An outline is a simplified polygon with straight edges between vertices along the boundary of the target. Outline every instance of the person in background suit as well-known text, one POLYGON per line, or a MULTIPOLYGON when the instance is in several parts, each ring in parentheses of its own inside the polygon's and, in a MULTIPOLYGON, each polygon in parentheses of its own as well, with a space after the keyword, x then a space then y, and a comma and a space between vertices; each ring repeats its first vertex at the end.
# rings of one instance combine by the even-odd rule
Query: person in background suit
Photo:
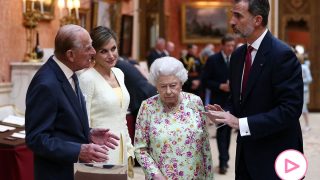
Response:
POLYGON ((79 87, 77 77, 74 72, 89 67, 91 59, 95 55, 95 51, 91 45, 92 41, 87 31, 81 27, 76 25, 67 25, 60 28, 55 38, 55 50, 54 54, 38 71, 33 78, 27 92, 26 99, 26 113, 25 117, 26 121, 26 143, 34 154, 34 168, 35 180, 68 180, 73 179, 74 172, 73 168, 73 164, 79 160, 82 162, 102 162, 108 160, 108 148, 114 149, 117 144, 118 137, 111 133, 106 129, 89 129, 85 101, 79 87))
MULTIPOLYGON (((157 91, 155 87, 151 84, 148 81, 138 68, 138 64, 132 63, 134 61, 123 59, 125 58, 119 57, 119 59, 116 64, 115 66, 123 71, 125 77, 125 81, 124 82, 130 95, 130 99, 129 110, 131 115, 133 115, 128 117, 127 120, 127 124, 132 144, 134 144, 135 126, 136 122, 136 118, 141 104, 144 100, 157 94, 157 91), (131 119, 129 118, 132 117, 131 119)), ((140 166, 140 165, 135 158, 135 166, 140 166)))
POLYGON ((167 56, 166 51, 166 43, 165 39, 161 38, 158 38, 156 41, 156 43, 154 49, 152 49, 149 53, 147 57, 147 63, 149 69, 151 65, 157 58, 158 58, 167 56))
MULTIPOLYGON (((234 50, 235 46, 235 41, 234 37, 230 35, 226 35, 221 39, 222 48, 220 52, 209 57, 204 68, 202 76, 202 82, 203 86, 211 91, 211 95, 210 102, 212 104, 220 104, 224 108, 227 100, 230 94, 229 81, 229 67, 230 59, 231 55, 234 50)), ((219 154, 219 173, 224 174, 227 172, 229 156, 229 149, 231 133, 231 127, 227 126, 223 126, 218 128, 216 132, 217 143, 219 154)))
POLYGON ((144 76, 134 65, 123 59, 123 60, 119 59, 116 64, 115 67, 116 67, 122 70, 125 76, 125 84, 127 88, 130 95, 130 102, 129 107, 130 111, 135 118, 136 118, 142 101, 148 98, 157 94, 157 91, 155 87, 151 84, 148 81, 144 76))
POLYGON ((201 50, 201 51, 199 55, 200 60, 202 65, 204 66, 206 64, 207 60, 211 55, 215 54, 214 49, 215 48, 214 44, 210 44, 212 43, 208 44, 201 50))
POLYGON ((166 47, 165 52, 167 56, 170 56, 175 57, 173 56, 174 54, 175 48, 175 44, 171 41, 167 41, 166 43, 166 47))
POLYGON ((303 83, 301 70, 301 66, 294 53, 288 45, 277 39, 271 34, 267 28, 268 18, 270 7, 268 0, 235 0, 232 10, 232 16, 230 23, 235 33, 239 34, 246 39, 246 44, 236 49, 231 57, 230 66, 230 99, 227 106, 224 110, 218 105, 207 105, 208 112, 204 113, 217 123, 225 123, 231 127, 240 130, 237 138, 236 161, 236 180, 244 180, 257 179, 262 180, 279 179, 274 168, 275 161, 278 155, 284 151, 290 149, 296 150, 303 153, 303 142, 299 118, 301 114, 303 102, 303 83))
POLYGON ((186 69, 187 69, 188 73, 188 80, 184 83, 183 87, 183 91, 195 94, 195 95, 199 95, 201 94, 200 81, 200 75, 202 70, 202 66, 200 60, 197 55, 198 51, 198 46, 197 46, 193 44, 189 44, 187 47, 187 52, 186 56, 182 56, 180 59, 186 69))

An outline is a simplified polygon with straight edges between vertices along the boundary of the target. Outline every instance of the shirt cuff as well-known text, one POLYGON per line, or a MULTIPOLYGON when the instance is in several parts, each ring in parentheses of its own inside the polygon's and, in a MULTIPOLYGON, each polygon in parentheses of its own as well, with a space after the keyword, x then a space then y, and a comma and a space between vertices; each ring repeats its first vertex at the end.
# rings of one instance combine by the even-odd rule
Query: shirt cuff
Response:
POLYGON ((250 130, 248 124, 247 117, 243 118, 240 118, 239 121, 239 125, 240 135, 243 136, 249 136, 251 135, 250 130))

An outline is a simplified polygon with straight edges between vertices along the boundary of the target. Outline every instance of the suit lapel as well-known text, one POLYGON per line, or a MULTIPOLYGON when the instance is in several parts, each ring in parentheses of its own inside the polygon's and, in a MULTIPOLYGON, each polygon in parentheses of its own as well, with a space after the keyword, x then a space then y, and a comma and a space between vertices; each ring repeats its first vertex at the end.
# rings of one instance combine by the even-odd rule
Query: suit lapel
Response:
POLYGON ((220 52, 220 58, 218 59, 219 63, 219 67, 218 65, 219 68, 223 68, 223 72, 227 71, 228 70, 228 66, 223 56, 222 52, 220 52))
POLYGON ((246 45, 242 45, 244 46, 240 47, 239 52, 238 54, 235 54, 231 56, 231 61, 230 72, 232 75, 231 77, 233 80, 232 84, 235 84, 231 86, 235 88, 231 91, 233 91, 233 96, 237 98, 237 100, 240 100, 241 87, 242 79, 243 68, 245 59, 246 47, 246 45), (234 67, 236 68, 233 68, 234 67))
POLYGON ((267 55, 271 47, 271 41, 272 37, 269 31, 267 33, 262 41, 258 50, 251 68, 249 76, 245 93, 243 98, 243 102, 245 102, 246 99, 252 90, 256 81, 257 81, 267 59, 267 55))
POLYGON ((82 93, 81 93, 83 105, 81 106, 76 94, 68 80, 63 72, 53 59, 54 58, 51 58, 47 61, 49 61, 49 65, 53 68, 56 73, 58 79, 61 83, 62 88, 74 110, 79 118, 82 125, 86 134, 88 133, 85 130, 89 128, 88 121, 88 119, 85 105, 85 101, 83 97, 82 93))

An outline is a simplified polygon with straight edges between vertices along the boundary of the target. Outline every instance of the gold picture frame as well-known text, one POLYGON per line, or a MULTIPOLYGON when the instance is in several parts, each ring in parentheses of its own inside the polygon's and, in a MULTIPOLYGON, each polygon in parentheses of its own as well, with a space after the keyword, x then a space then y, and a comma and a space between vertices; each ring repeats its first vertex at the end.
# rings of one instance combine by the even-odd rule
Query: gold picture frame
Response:
POLYGON ((92 28, 94 28, 98 26, 104 26, 112 29, 115 33, 119 35, 120 34, 121 16, 121 1, 115 0, 93 0, 92 5, 92 10, 93 8, 92 15, 92 28))
POLYGON ((82 8, 80 8, 79 11, 79 25, 86 29, 89 33, 91 30, 91 24, 90 9, 82 8))
POLYGON ((226 34, 232 30, 229 25, 229 21, 231 17, 231 10, 232 4, 229 2, 190 2, 182 4, 181 16, 182 20, 182 43, 220 43, 221 38, 226 34))
MULTIPOLYGON (((42 15, 41 20, 52 20, 54 17, 54 6, 55 0, 44 0, 43 3, 43 11, 42 15)), ((40 3, 41 2, 37 1, 35 2, 34 3, 34 9, 38 10, 40 13, 40 3)), ((27 2, 27 6, 31 7, 31 1, 29 0, 25 1, 27 2)))

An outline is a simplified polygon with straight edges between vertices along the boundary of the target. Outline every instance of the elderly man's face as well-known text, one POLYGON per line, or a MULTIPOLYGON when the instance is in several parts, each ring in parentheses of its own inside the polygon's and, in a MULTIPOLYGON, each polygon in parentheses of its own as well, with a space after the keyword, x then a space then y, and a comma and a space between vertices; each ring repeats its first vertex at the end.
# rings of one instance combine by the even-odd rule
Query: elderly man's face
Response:
POLYGON ((182 84, 180 80, 174 75, 160 75, 158 78, 156 87, 159 93, 161 101, 167 106, 170 107, 177 105, 179 98, 180 93, 182 88, 182 84))
POLYGON ((81 47, 79 48, 74 48, 73 52, 74 52, 73 60, 76 67, 75 71, 76 70, 80 70, 86 68, 88 68, 92 59, 96 52, 92 46, 92 41, 89 34, 85 31, 83 31, 82 33, 81 31, 80 37, 79 35, 81 47))

